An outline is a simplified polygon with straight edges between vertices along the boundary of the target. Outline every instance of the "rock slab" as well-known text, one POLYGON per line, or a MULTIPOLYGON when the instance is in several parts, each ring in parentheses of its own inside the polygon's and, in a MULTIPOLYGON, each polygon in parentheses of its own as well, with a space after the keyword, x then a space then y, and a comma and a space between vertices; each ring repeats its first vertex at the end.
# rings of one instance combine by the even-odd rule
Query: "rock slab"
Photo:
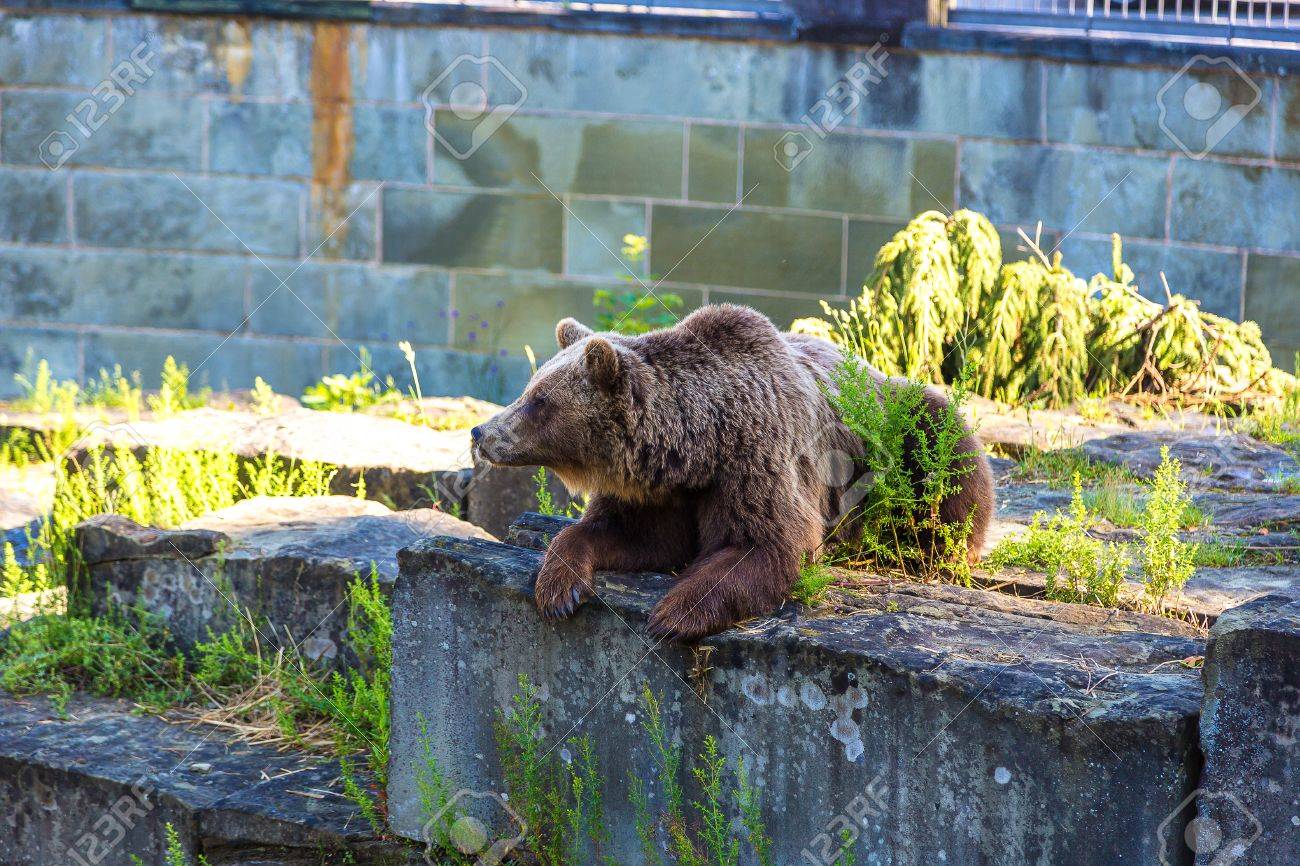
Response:
POLYGON ((128 703, 74 695, 63 718, 42 698, 17 698, 0 692, 0 861, 8 866, 130 866, 134 855, 146 864, 164 863, 167 823, 175 828, 189 863, 204 854, 211 864, 274 864, 336 862, 405 864, 422 862, 407 846, 378 840, 356 807, 342 795, 337 762, 238 742, 213 729, 184 727, 135 713, 128 703))
POLYGON ((1267 595, 1223 614, 1211 631, 1204 671, 1206 694, 1199 735, 1206 758, 1202 780, 1196 793, 1195 862, 1198 866, 1230 863, 1234 866, 1286 866, 1300 861, 1300 591, 1267 595))
MULTIPOLYGON (((717 635, 698 647, 656 644, 643 633, 649 610, 673 578, 650 574, 601 574, 598 595, 568 621, 547 623, 534 610, 531 587, 542 555, 536 550, 470 539, 427 539, 398 554, 401 568, 395 592, 390 821, 396 833, 419 840, 425 832, 418 791, 422 725, 453 788, 500 793, 503 776, 493 737, 493 721, 516 693, 519 674, 527 675, 541 695, 546 747, 563 755, 575 736, 590 734, 600 768, 612 856, 618 862, 640 862, 628 778, 652 780, 657 773, 639 696, 648 687, 661 700, 670 737, 693 754, 708 734, 717 737, 732 768, 742 756, 762 795, 776 863, 795 863, 821 854, 848 815, 857 831, 857 862, 898 864, 1064 862, 1102 865, 1157 862, 1156 829, 1193 790, 1199 761, 1195 723, 1203 692, 1198 675, 1176 662, 1204 651, 1202 639, 1141 628, 1096 609, 1027 602, 994 593, 938 587, 881 589, 859 613, 807 620, 794 610, 717 635)), ((545 540, 546 525, 534 518, 514 536, 545 540)), ((478 816, 504 834, 512 828, 501 816, 478 816)), ((685 766, 678 781, 695 791, 685 766)), ((662 792, 650 786, 657 809, 662 792)))
POLYGON ((138 606, 163 618, 180 646, 187 649, 232 625, 238 609, 266 619, 261 631, 278 642, 291 637, 309 657, 341 662, 346 626, 348 585, 358 576, 375 572, 382 587, 390 589, 397 575, 396 551, 423 538, 444 535, 492 539, 484 530, 432 508, 393 512, 379 502, 337 497, 258 497, 195 520, 174 531, 143 527, 119 515, 99 515, 78 526, 75 537, 90 576, 73 595, 99 613, 113 605, 138 606))

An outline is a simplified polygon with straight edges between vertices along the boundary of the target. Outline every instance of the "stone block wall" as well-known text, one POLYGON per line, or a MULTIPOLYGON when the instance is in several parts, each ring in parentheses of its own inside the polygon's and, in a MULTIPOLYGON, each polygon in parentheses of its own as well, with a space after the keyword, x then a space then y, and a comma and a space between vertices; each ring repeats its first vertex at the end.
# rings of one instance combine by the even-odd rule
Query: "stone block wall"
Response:
POLYGON ((539 29, 152 15, 110 8, 75 11, 31 2, 0 12, 0 395, 28 352, 49 359, 60 376, 86 376, 114 363, 152 373, 173 353, 213 386, 247 387, 258 373, 290 394, 327 372, 356 368, 358 347, 369 346, 377 370, 407 380, 398 340, 416 345, 425 393, 468 393, 500 401, 518 391, 528 374, 525 344, 543 358, 553 350, 552 325, 563 314, 594 320, 593 291, 636 288, 617 258, 623 234, 645 234, 652 248, 644 270, 691 307, 718 300, 754 304, 783 325, 861 287, 877 247, 919 210, 964 206, 984 210, 1012 239, 1041 220, 1048 248, 1061 240, 1067 266, 1086 275, 1109 265, 1109 231, 1120 231, 1145 290, 1162 295, 1157 272, 1217 313, 1259 319, 1281 366, 1300 345, 1300 85, 1287 76, 1080 63, 884 46, 881 79, 823 141, 801 120, 837 84, 869 47, 563 32, 539 29), (516 110, 466 158, 481 128, 446 107, 467 79, 516 110), (1204 158, 1197 158, 1206 130, 1187 112, 1212 96, 1249 109, 1204 158), (123 64, 144 76, 122 100, 100 83, 123 64), (790 172, 775 157, 789 132, 814 145, 790 172), (59 132, 77 147, 56 171, 41 162, 59 132), (432 129, 421 96, 431 87, 432 129))

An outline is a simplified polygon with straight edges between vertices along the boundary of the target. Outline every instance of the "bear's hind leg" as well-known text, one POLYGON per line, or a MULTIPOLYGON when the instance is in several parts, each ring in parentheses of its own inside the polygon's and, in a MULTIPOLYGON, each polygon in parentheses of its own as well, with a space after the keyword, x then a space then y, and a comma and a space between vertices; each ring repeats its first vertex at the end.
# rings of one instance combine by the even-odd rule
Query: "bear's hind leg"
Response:
POLYGON ((706 555, 692 564, 651 612, 649 631, 658 638, 693 641, 723 630, 744 619, 771 613, 781 605, 798 575, 798 561, 789 554, 772 548, 728 546, 706 555))

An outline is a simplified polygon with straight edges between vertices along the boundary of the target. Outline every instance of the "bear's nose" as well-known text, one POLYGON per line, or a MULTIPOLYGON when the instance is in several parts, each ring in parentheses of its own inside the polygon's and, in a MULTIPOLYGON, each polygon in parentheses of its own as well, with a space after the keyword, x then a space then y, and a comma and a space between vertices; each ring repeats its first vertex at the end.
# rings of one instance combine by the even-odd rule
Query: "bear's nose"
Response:
POLYGON ((470 433, 472 442, 475 443, 479 442, 483 434, 482 425, 471 428, 470 433))

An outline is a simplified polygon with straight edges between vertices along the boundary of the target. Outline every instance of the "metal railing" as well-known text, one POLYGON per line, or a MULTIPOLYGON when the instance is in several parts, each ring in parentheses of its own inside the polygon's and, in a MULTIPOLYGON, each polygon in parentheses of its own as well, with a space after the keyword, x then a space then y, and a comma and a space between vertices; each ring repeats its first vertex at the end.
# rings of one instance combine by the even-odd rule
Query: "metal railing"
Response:
POLYGON ((1147 36, 1188 37, 1224 42, 1300 43, 1300 0, 948 0, 948 23, 1000 27, 1061 29, 1111 35, 1133 33, 1147 36))
POLYGON ((547 13, 584 12, 605 12, 617 14, 632 14, 765 19, 779 19, 787 16, 782 0, 652 0, 642 3, 578 2, 572 0, 405 0, 423 5, 458 6, 469 6, 488 10, 547 13))

